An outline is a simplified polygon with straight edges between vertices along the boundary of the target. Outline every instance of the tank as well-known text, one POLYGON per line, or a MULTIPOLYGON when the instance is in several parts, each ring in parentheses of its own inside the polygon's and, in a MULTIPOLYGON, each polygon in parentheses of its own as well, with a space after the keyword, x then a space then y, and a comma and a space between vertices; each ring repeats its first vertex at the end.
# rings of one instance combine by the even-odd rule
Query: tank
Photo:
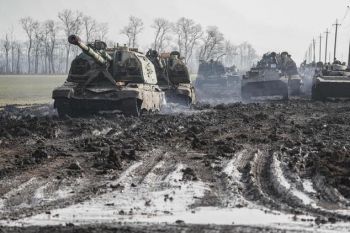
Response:
POLYGON ((235 66, 226 67, 219 61, 209 60, 211 61, 200 61, 196 80, 195 85, 198 97, 200 101, 219 99, 223 100, 230 99, 233 97, 239 97, 240 93, 241 83, 241 76, 239 75, 235 66))
POLYGON ((98 41, 85 45, 77 35, 72 35, 68 37, 68 42, 81 48, 83 52, 81 53, 72 61, 67 80, 63 85, 53 90, 54 108, 57 109, 59 116, 69 115, 74 117, 79 115, 95 113, 101 111, 119 110, 126 115, 138 116, 144 111, 159 111, 164 103, 165 99, 164 93, 157 84, 157 78, 155 69, 151 61, 144 55, 135 49, 131 49, 125 46, 119 46, 112 48, 108 48, 104 42, 98 41))
POLYGON ((243 76, 242 81, 242 87, 241 94, 243 99, 249 99, 253 97, 261 97, 280 96, 284 99, 288 99, 290 95, 300 95, 303 82, 298 72, 297 67, 294 61, 292 60, 290 55, 286 52, 279 54, 273 52, 264 54, 262 59, 258 63, 256 67, 254 67, 243 76))
POLYGON ((179 51, 175 51, 168 53, 164 53, 160 54, 155 50, 149 50, 146 54, 147 58, 151 60, 155 67, 157 74, 157 83, 161 89, 161 90, 165 92, 166 100, 167 103, 175 103, 183 105, 188 106, 196 102, 196 96, 194 88, 191 81, 188 69, 186 65, 181 58, 179 51))
POLYGON ((312 100, 325 100, 328 98, 350 98, 350 68, 346 64, 335 60, 333 64, 326 64, 322 66, 322 68, 315 72, 315 75, 313 80, 312 91, 312 100))

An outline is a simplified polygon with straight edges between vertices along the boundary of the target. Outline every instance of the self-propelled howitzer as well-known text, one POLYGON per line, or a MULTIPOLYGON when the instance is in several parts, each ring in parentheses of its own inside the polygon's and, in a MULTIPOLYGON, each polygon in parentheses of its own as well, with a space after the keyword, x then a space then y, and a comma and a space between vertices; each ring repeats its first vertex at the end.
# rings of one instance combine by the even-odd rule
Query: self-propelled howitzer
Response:
POLYGON ((168 103, 175 103, 186 106, 190 106, 196 102, 196 98, 194 88, 191 82, 190 76, 187 65, 182 61, 179 51, 173 51, 169 53, 164 53, 160 54, 155 50, 150 49, 146 54, 146 56, 154 65, 156 69, 157 74, 158 84, 165 93, 166 99, 168 103))
POLYGON ((98 41, 88 44, 84 44, 78 36, 72 35, 67 38, 69 43, 79 46, 83 51, 72 62, 68 77, 64 84, 53 91, 54 106, 57 110, 60 116, 68 115, 73 116, 95 113, 99 111, 112 110, 120 110, 125 114, 139 116, 142 111, 155 111, 159 110, 165 101, 164 93, 157 84, 157 78, 155 69, 152 63, 146 56, 134 49, 130 49, 125 46, 119 46, 112 48, 108 48, 104 42, 98 41))

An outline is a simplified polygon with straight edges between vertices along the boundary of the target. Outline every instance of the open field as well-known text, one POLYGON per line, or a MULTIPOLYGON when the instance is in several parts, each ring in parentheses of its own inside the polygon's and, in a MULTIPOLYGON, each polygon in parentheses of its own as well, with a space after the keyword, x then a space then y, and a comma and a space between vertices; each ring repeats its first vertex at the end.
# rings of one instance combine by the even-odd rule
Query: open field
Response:
POLYGON ((51 103, 51 98, 52 90, 63 83, 67 75, 0 75, 0 106, 4 106, 8 104, 16 104, 20 105, 29 104, 36 104, 51 103))

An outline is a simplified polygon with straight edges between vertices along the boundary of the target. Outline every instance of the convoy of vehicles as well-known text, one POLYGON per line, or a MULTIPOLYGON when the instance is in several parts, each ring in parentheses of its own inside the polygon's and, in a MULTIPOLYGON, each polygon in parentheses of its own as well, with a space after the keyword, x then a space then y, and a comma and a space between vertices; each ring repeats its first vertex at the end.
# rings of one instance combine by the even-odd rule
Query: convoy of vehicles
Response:
POLYGON ((72 62, 69 74, 65 83, 53 91, 54 106, 60 116, 76 116, 110 110, 117 110, 127 115, 138 116, 145 111, 151 112, 160 111, 165 104, 174 103, 189 107, 198 100, 204 102, 209 99, 227 99, 238 96, 244 101, 253 98, 260 97, 279 96, 286 100, 292 95, 311 94, 312 100, 324 100, 331 97, 336 98, 350 97, 350 70, 346 65, 336 61, 332 64, 326 64, 318 63, 311 66, 303 63, 298 72, 295 62, 287 52, 277 53, 273 52, 264 54, 261 60, 241 78, 235 66, 225 67, 221 61, 200 61, 197 78, 194 87, 191 82, 190 73, 179 52, 161 53, 151 49, 145 55, 137 49, 119 45, 109 49, 105 42, 100 41, 84 44, 78 36, 72 35, 68 37, 68 42, 79 47, 83 50, 72 62), (303 84, 310 86, 307 90, 303 84))

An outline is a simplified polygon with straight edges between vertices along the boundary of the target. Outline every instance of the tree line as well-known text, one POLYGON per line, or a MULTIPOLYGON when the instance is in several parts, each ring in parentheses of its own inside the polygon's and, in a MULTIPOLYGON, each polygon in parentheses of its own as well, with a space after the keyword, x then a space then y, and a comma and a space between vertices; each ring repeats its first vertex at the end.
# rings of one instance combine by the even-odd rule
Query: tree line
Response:
MULTIPOLYGON (((13 29, 8 31, 1 40, 0 59, 0 74, 63 74, 68 73, 70 64, 76 55, 80 53, 80 49, 75 46, 71 46, 67 41, 67 37, 72 34, 81 35, 86 42, 92 42, 96 40, 106 41, 109 46, 115 46, 115 41, 110 40, 107 36, 109 29, 108 23, 100 22, 90 16, 85 15, 81 12, 66 9, 58 13, 57 19, 50 19, 40 22, 30 17, 23 17, 18 22, 26 36, 26 41, 17 40, 14 34, 13 29)), ((217 26, 209 26, 205 28, 200 24, 189 18, 182 17, 175 22, 172 22, 164 18, 155 18, 149 28, 154 32, 153 40, 149 43, 148 47, 158 51, 160 53, 175 50, 179 51, 185 61, 189 66, 192 72, 196 72, 199 61, 220 60, 227 66, 235 65, 240 69, 247 69, 253 65, 257 58, 256 50, 247 42, 237 45, 226 39, 217 26)), ((128 23, 118 32, 126 37, 126 44, 130 47, 138 47, 140 38, 145 29, 145 24, 141 19, 130 15, 128 23)))

